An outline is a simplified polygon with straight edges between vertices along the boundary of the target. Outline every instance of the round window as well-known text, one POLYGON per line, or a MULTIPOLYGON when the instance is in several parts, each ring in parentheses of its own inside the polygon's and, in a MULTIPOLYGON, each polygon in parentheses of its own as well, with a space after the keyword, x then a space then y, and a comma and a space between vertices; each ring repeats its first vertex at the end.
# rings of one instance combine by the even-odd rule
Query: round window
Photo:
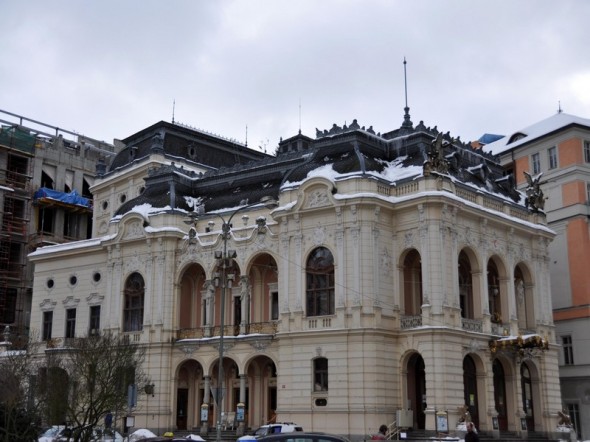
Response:
POLYGON ((108 208, 108 201, 103 201, 102 204, 102 209, 105 210, 108 208))
POLYGON ((95 272, 93 275, 93 281, 95 282, 99 282, 101 279, 101 273, 99 272, 95 272))
POLYGON ((119 198, 120 202, 123 203, 126 201, 126 194, 121 194, 119 198))
POLYGON ((77 281, 77 277, 74 275, 72 275, 69 280, 71 286, 76 285, 77 281))
POLYGON ((48 279, 46 284, 49 289, 53 288, 54 286, 54 281, 51 277, 50 279, 48 279))

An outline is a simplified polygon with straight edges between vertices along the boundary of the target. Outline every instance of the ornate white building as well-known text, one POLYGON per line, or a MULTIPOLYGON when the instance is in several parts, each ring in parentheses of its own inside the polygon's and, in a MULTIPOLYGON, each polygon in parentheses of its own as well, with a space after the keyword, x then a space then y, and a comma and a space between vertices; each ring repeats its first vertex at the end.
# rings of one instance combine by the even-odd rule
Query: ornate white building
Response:
POLYGON ((555 429, 561 401, 548 269, 548 246, 554 235, 538 207, 528 207, 495 158, 421 124, 414 128, 407 114, 402 128, 381 135, 354 123, 318 132, 315 140, 300 134, 280 142, 276 157, 264 156, 221 138, 162 121, 123 141, 128 145, 94 183, 94 238, 73 245, 45 247, 30 255, 35 264, 34 296, 31 328, 38 328, 50 351, 67 345, 67 338, 85 336, 97 329, 123 333, 147 348, 146 368, 154 388, 141 395, 133 412, 136 427, 214 431, 219 410, 213 395, 223 386, 222 417, 237 421, 238 431, 274 420, 297 422, 307 430, 334 432, 359 439, 377 431, 380 424, 394 422, 397 410, 406 410, 412 428, 440 432, 445 421, 451 434, 467 408, 480 431, 492 433, 531 431, 549 433, 555 429), (266 196, 279 200, 276 209, 259 202, 266 196), (220 352, 223 356, 223 371, 218 368, 220 352))

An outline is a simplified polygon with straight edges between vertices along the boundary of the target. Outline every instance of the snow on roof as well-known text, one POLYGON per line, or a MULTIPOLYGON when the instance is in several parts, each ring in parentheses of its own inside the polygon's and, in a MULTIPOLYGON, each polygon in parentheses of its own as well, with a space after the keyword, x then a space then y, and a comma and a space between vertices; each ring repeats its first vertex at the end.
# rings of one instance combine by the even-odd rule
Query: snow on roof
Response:
POLYGON ((571 124, 577 124, 590 127, 590 119, 587 119, 564 113, 558 113, 549 117, 523 129, 518 130, 511 132, 512 135, 503 137, 499 140, 484 146, 484 150, 494 155, 498 155, 508 150, 516 148, 518 146, 548 134, 571 124), (510 143, 511 138, 517 134, 525 135, 510 143))

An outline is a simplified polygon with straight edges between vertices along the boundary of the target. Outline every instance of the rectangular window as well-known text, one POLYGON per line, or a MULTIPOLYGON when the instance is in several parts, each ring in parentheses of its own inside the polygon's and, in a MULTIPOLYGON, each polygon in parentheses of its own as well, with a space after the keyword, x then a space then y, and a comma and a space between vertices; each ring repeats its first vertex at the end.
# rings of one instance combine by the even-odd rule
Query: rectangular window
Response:
POLYGON ((558 167, 557 160, 557 149, 555 146, 548 149, 548 159, 549 169, 554 169, 558 167))
POLYGON ((89 331, 89 335, 95 335, 99 333, 100 327, 100 319, 101 307, 99 306, 91 306, 90 309, 89 331))
POLYGON ((586 201, 589 206, 590 204, 590 183, 587 183, 586 186, 586 193, 587 193, 586 197, 586 201))
POLYGON ((590 163, 590 141, 586 140, 585 142, 584 140, 584 156, 585 162, 590 163))
POLYGON ((574 365, 573 346, 572 339, 573 338, 569 335, 562 337, 562 342, 564 358, 564 364, 567 365, 574 365))
POLYGON ((566 405, 568 413, 570 417, 573 426, 576 432, 578 440, 581 440, 582 437, 581 432, 581 425, 579 407, 578 403, 567 403, 566 405))
POLYGON ((535 175, 539 174, 541 172, 540 157, 540 153, 536 153, 531 156, 532 164, 532 174, 535 175))
POLYGON ((279 318, 278 292, 271 292, 271 319, 274 320, 278 320, 279 318))
POLYGON ((76 320, 76 309, 67 309, 66 312, 66 325, 65 338, 74 338, 75 336, 76 320))
POLYGON ((314 367, 314 391, 328 391, 328 359, 320 357, 313 360, 314 367))
POLYGON ((0 294, 0 322, 6 324, 10 324, 16 321, 17 288, 7 288, 4 294, 0 294))
POLYGON ((52 311, 48 311, 43 313, 43 319, 42 338, 44 341, 52 339, 52 329, 53 317, 53 313, 52 311))

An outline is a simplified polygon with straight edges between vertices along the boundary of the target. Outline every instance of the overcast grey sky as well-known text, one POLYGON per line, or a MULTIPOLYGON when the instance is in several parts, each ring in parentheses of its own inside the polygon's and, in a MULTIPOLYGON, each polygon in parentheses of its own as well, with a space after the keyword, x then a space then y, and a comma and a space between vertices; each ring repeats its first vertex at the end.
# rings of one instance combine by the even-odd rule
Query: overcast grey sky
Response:
POLYGON ((419 0, 415 1, 379 0, 99 0, 0 0, 1 23, 0 30, 0 109, 8 111, 106 141, 124 138, 160 120, 171 121, 174 101, 176 121, 243 142, 247 138, 251 149, 265 144, 271 154, 280 139, 295 135, 301 125, 302 133, 315 138, 315 128, 328 129, 334 124, 349 124, 355 117, 361 126, 372 126, 378 133, 398 128, 403 121, 404 91, 403 58, 407 58, 408 102, 413 123, 423 122, 468 142, 487 132, 503 134, 529 125, 556 113, 560 101, 563 111, 590 119, 590 1, 582 0, 419 0))

